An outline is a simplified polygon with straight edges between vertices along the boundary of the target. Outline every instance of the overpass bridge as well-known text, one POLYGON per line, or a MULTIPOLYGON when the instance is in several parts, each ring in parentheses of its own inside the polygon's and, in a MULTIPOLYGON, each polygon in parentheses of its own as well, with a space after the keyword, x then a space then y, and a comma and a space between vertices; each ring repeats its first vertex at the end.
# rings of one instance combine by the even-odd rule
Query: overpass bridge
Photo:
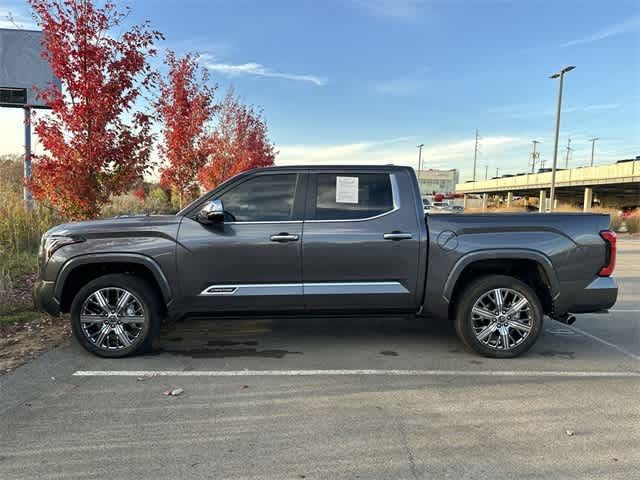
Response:
MULTIPOLYGON (((556 200, 565 203, 582 203, 585 212, 590 209, 596 196, 603 206, 610 206, 640 205, 640 159, 620 161, 614 164, 560 170, 556 169, 556 200)), ((540 173, 515 175, 486 180, 465 182, 456 185, 456 193, 464 193, 466 201, 469 194, 481 195, 483 199, 483 208, 487 206, 489 195, 505 196, 507 206, 511 206, 513 196, 538 197, 541 211, 546 202, 551 184, 552 171, 540 173)))

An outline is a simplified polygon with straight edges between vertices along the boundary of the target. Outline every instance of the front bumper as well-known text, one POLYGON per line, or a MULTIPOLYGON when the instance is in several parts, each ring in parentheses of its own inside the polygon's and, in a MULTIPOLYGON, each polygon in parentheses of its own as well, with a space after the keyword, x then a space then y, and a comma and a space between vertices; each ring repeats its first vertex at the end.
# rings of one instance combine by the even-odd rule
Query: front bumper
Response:
POLYGON ((54 316, 60 315, 60 304, 57 298, 55 298, 54 291, 55 282, 51 281, 38 280, 35 284, 33 290, 33 298, 35 307, 39 310, 54 316))

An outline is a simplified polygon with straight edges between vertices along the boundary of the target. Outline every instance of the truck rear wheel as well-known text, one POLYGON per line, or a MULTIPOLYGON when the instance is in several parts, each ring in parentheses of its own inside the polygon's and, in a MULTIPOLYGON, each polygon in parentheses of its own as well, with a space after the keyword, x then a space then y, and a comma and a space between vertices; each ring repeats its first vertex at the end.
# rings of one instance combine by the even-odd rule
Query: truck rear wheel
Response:
POLYGON ((460 298, 454 322, 457 334, 463 343, 470 349, 487 357, 500 358, 510 358, 519 356, 531 348, 541 333, 544 315, 541 304, 534 290, 523 282, 513 277, 501 275, 491 275, 479 278, 466 287, 460 298))
POLYGON ((123 357, 144 352, 150 348, 153 338, 157 333, 160 322, 159 302, 155 293, 143 280, 132 275, 122 274, 108 274, 93 280, 78 291, 71 305, 71 320, 73 333, 78 341, 86 350, 99 356, 110 358, 123 357))

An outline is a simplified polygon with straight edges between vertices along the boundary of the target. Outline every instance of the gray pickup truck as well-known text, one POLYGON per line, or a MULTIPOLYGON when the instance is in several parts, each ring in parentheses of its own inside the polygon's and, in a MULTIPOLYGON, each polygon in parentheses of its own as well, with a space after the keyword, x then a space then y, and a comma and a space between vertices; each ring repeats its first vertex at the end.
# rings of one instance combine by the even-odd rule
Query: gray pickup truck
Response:
POLYGON ((616 254, 616 239, 605 214, 445 214, 425 217, 417 180, 411 168, 395 166, 325 166, 321 167, 276 167, 249 171, 232 178, 174 215, 125 217, 66 224, 50 229, 43 237, 39 257, 40 271, 34 294, 37 306, 53 315, 69 311, 75 337, 89 351, 104 357, 121 357, 148 349, 164 318, 266 315, 367 315, 404 313, 451 319, 462 342, 472 350, 490 357, 514 357, 528 350, 540 335, 544 316, 571 324, 574 313, 604 311, 616 303, 617 287, 612 275, 616 254))

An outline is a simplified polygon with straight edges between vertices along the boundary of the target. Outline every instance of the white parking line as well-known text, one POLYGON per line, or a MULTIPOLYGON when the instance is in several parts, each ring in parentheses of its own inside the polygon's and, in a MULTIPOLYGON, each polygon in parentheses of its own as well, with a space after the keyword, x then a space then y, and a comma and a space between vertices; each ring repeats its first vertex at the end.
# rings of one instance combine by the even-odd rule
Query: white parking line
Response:
POLYGON ((637 355, 629 351, 624 348, 610 342, 594 335, 572 325, 570 326, 566 325, 571 329, 602 344, 610 347, 637 361, 640 361, 640 356, 637 355))
POLYGON ((609 310, 610 313, 640 313, 640 309, 612 309, 614 310, 609 310))
POLYGON ((392 369, 388 370, 364 369, 325 369, 323 370, 205 370, 197 371, 153 370, 139 370, 135 371, 123 370, 115 370, 75 371, 72 376, 95 377, 151 377, 155 376, 170 377, 267 377, 290 376, 438 376, 485 377, 620 377, 629 377, 640 378, 640 372, 592 371, 544 371, 522 370, 511 371, 487 370, 403 370, 392 369))

